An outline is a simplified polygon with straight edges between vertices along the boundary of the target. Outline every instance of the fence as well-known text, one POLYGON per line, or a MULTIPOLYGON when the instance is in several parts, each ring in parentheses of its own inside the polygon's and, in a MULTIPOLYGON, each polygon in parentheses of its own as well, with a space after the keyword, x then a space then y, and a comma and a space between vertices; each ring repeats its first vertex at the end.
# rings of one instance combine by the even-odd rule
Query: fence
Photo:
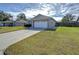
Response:
POLYGON ((69 22, 59 22, 58 21, 57 26, 62 26, 73 27, 79 27, 79 22, 73 21, 69 22))
POLYGON ((24 26, 25 23, 26 23, 28 22, 23 22, 17 21, 16 22, 12 21, 0 21, 0 26, 24 26))

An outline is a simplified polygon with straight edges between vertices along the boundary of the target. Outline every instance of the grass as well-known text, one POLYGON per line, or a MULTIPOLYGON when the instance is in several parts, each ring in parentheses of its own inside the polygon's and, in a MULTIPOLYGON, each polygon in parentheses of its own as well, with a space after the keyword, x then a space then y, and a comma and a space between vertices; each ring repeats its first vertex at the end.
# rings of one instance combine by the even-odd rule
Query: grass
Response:
POLYGON ((0 27, 0 34, 3 33, 14 31, 21 30, 25 28, 22 26, 15 26, 13 27, 0 27))
POLYGON ((5 51, 6 54, 19 55, 79 55, 79 27, 59 27, 59 29, 58 27, 56 31, 43 31, 37 34, 23 40, 8 47, 5 51))

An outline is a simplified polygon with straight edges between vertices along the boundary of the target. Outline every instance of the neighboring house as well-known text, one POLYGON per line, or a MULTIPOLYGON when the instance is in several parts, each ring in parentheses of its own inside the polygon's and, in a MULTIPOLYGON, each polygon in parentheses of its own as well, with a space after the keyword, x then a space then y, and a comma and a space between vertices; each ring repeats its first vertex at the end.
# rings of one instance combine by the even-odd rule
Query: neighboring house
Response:
POLYGON ((15 26, 25 26, 23 25, 27 23, 27 21, 23 20, 22 20, 18 21, 15 21, 15 26))
POLYGON ((0 21, 0 26, 4 26, 3 25, 0 21))
POLYGON ((31 22, 32 28, 37 29, 55 29, 56 28, 55 24, 56 26, 56 22, 53 18, 43 15, 39 14, 30 20, 31 22))
POLYGON ((0 21, 0 26, 13 26, 14 24, 14 22, 12 21, 0 21))
POLYGON ((25 26, 23 25, 27 23, 27 21, 21 20, 19 21, 0 21, 0 26, 25 26))

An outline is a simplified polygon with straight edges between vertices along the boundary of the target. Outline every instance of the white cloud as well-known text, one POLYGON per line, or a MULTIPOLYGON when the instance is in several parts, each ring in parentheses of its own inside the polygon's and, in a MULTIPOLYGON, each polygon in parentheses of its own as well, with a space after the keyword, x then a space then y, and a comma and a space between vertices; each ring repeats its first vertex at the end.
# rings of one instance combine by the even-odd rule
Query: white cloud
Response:
MULTIPOLYGON (((78 6, 76 5, 73 6, 69 4, 61 4, 63 5, 59 4, 40 4, 38 8, 35 8, 29 7, 29 9, 25 8, 27 9, 21 10, 21 12, 8 12, 10 13, 14 16, 14 20, 18 14, 23 12, 23 14, 24 12, 27 18, 31 18, 37 15, 37 14, 41 14, 49 16, 54 15, 58 15, 59 16, 64 15, 68 13, 70 13, 77 14, 79 11, 79 7, 78 9, 79 5, 78 6), (59 5, 60 5, 60 6, 59 7, 59 5)), ((17 10, 16 7, 15 9, 17 10)), ((18 8, 18 10, 19 10, 19 9, 18 8)))
POLYGON ((52 14, 51 7, 45 7, 47 6, 43 7, 39 9, 35 9, 27 10, 26 8, 26 11, 23 11, 27 17, 27 18, 32 17, 33 17, 38 14, 49 15, 47 16, 54 14, 54 11, 52 14))
POLYGON ((13 16, 13 20, 16 20, 18 14, 22 12, 6 12, 9 13, 13 16))

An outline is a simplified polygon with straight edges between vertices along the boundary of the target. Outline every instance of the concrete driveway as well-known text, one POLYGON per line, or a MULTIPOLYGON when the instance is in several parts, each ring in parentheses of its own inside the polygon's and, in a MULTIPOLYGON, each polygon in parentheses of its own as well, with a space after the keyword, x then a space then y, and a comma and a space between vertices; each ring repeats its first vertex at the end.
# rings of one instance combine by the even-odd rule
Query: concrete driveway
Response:
POLYGON ((9 46, 21 40, 23 40, 23 39, 33 35, 41 31, 42 30, 21 30, 17 31, 11 32, 0 34, 0 54, 3 54, 4 50, 9 46))

